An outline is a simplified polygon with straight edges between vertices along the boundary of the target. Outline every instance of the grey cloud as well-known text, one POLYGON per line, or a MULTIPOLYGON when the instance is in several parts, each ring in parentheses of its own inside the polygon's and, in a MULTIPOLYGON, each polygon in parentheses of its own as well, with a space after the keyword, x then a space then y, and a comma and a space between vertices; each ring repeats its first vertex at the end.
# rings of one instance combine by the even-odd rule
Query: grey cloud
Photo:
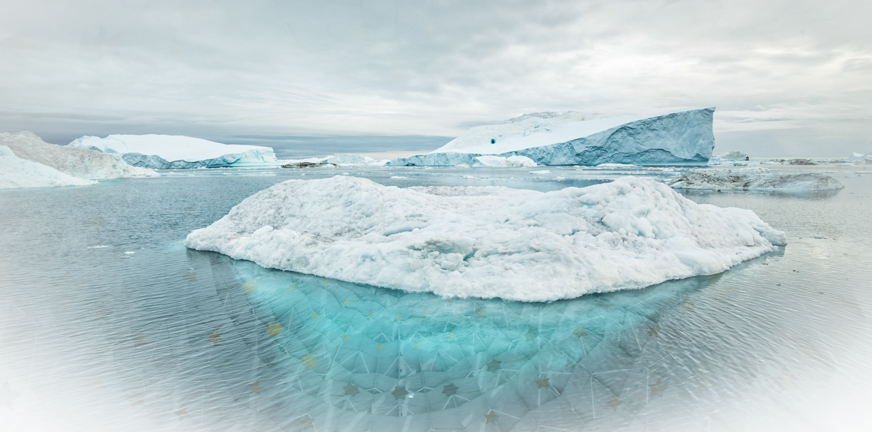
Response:
MULTIPOLYGON (((822 3, 810 1, 724 2, 685 0, 677 2, 613 1, 406 2, 362 0, 329 2, 269 1, 237 2, 108 1, 2 0, 0 4, 0 130, 29 129, 58 136, 146 131, 231 139, 244 136, 455 136, 467 127, 534 111, 576 110, 603 115, 646 113, 680 107, 718 105, 717 130, 742 139, 719 138, 719 148, 745 142, 782 151, 772 134, 789 135, 798 156, 820 151, 814 144, 826 138, 837 155, 848 151, 870 136, 867 71, 872 50, 872 31, 865 22, 872 5, 844 0, 822 3), (833 136, 826 124, 848 115, 855 120, 838 123, 846 132, 833 136), (746 115, 760 105, 778 108, 771 114, 746 115), (763 122, 778 127, 762 133, 763 122)), ((356 149, 377 143, 356 138, 334 143, 356 149)))

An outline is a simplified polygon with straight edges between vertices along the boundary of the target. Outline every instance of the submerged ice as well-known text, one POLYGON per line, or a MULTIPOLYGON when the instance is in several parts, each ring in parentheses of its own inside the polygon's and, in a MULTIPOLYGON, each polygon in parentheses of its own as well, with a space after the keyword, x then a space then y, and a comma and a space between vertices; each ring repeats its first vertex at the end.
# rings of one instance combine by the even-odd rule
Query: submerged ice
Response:
POLYGON ((341 176, 313 181, 289 180, 254 194, 209 227, 193 231, 185 241, 189 248, 223 253, 233 258, 251 260, 263 266, 413 292, 429 291, 441 296, 495 298, 524 301, 546 301, 576 297, 588 293, 643 287, 669 280, 719 273, 739 263, 766 253, 785 243, 784 235, 758 218, 752 211, 695 204, 661 183, 627 176, 606 184, 544 193, 497 187, 417 187, 404 189, 384 186, 362 178, 341 176))

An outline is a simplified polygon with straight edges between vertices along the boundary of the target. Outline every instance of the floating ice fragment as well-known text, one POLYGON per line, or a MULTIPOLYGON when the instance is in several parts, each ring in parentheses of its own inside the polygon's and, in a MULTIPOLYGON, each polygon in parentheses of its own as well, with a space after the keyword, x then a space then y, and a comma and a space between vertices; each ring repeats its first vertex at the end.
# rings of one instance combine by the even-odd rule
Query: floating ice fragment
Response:
POLYGON ((766 253, 785 243, 784 233, 773 229, 749 210, 695 204, 661 183, 626 176, 611 183, 544 193, 497 187, 430 187, 400 188, 383 186, 362 178, 340 176, 310 181, 289 180, 252 195, 211 226, 191 232, 185 242, 189 248, 223 253, 233 258, 251 260, 263 266, 413 292, 428 291, 447 297, 495 297, 525 301, 546 301, 575 297, 588 293, 643 287, 672 279, 719 273, 740 262, 766 253))

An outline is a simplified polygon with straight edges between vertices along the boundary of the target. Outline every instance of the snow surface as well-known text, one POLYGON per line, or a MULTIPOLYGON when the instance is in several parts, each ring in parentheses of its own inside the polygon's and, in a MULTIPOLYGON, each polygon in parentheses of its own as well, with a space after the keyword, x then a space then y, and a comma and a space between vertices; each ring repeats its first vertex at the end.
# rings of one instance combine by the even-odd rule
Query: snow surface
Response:
POLYGON ((232 258, 250 260, 263 266, 413 292, 430 291, 442 296, 500 298, 522 301, 547 301, 577 297, 584 294, 643 287, 669 280, 722 272, 737 264, 770 251, 785 243, 784 233, 773 229, 749 210, 695 204, 661 183, 626 176, 610 183, 543 193, 499 187, 387 187, 362 178, 340 176, 317 180, 289 180, 252 195, 211 226, 191 232, 185 240, 188 248, 224 253, 232 258))
POLYGON ((8 147, 0 144, 0 189, 44 187, 75 186, 96 184, 96 182, 82 179, 68 175, 46 165, 20 158, 8 147))
POLYGON ((0 144, 8 147, 20 158, 43 164, 69 175, 83 179, 105 179, 159 176, 159 174, 150 169, 132 166, 128 164, 118 155, 105 154, 94 150, 61 146, 47 143, 32 132, 17 132, 13 133, 0 133, 0 144))
POLYGON ((693 170, 677 178, 670 186, 677 189, 724 190, 759 190, 792 192, 838 190, 844 187, 838 180, 828 175, 817 173, 796 173, 774 172, 764 168, 752 168, 748 169, 722 170, 707 169, 693 170))
POLYGON ((475 127, 431 153, 392 160, 387 164, 397 166, 452 166, 460 164, 474 165, 476 157, 481 155, 514 156, 528 157, 539 165, 596 165, 604 163, 628 163, 648 165, 678 164, 703 165, 710 159, 714 144, 712 125, 714 107, 662 114, 653 117, 641 116, 588 120, 578 113, 570 112, 559 115, 552 113, 529 114, 500 124, 475 127))
POLYGON ((69 144, 70 147, 93 149, 106 153, 122 155, 127 162, 133 165, 159 169, 176 168, 220 167, 273 167, 279 165, 272 148, 260 146, 242 145, 228 145, 194 137, 150 134, 151 135, 110 135, 105 138, 90 136, 80 137, 69 144))

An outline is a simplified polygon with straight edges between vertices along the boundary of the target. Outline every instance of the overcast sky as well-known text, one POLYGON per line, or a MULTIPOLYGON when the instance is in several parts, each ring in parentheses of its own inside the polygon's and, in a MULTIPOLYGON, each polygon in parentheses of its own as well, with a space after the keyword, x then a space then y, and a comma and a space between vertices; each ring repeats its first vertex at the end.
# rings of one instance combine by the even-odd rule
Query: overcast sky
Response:
POLYGON ((90 1, 0 0, 0 131, 32 130, 51 142, 65 144, 78 136, 117 133, 156 133, 183 134, 232 143, 266 144, 289 153, 307 154, 337 148, 352 152, 435 148, 474 125, 495 122, 528 112, 574 110, 602 116, 652 114, 677 108, 715 106, 716 153, 739 149, 756 156, 846 156, 852 151, 872 152, 872 0, 751 0, 563 1, 306 1, 94 0, 90 1))

